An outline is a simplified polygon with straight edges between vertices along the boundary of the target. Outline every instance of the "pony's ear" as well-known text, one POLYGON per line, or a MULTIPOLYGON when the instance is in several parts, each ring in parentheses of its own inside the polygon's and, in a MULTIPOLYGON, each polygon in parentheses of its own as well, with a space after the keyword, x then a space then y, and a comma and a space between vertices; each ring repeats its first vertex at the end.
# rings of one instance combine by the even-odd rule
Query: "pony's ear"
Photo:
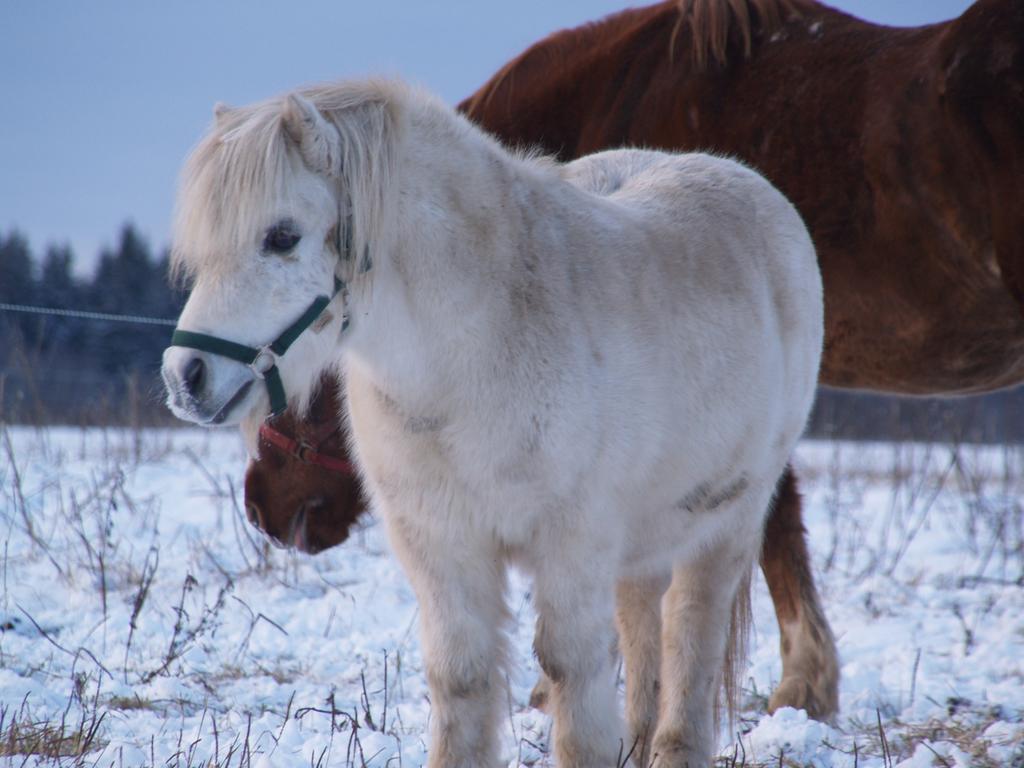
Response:
POLYGON ((285 98, 282 110, 282 123, 286 133, 298 147, 305 162, 312 170, 332 176, 341 176, 341 139, 335 127, 324 117, 313 103, 298 94, 290 94, 285 98))
POLYGON ((213 113, 215 121, 219 124, 229 115, 232 110, 230 106, 218 100, 213 107, 213 113))

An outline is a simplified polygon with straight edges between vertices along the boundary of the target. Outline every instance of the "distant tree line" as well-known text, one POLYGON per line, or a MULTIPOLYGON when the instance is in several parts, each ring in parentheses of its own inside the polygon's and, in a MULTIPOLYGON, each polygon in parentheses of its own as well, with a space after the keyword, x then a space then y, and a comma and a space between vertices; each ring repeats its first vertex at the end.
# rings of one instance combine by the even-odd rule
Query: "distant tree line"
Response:
MULTIPOLYGON (((172 329, 166 326, 140 325, 0 311, 0 422, 17 423, 112 424, 142 425, 174 423, 164 406, 158 367, 172 329)), ((26 239, 17 232, 0 235, 0 302, 175 319, 186 296, 168 283, 168 253, 154 255, 147 243, 130 224, 122 228, 116 248, 102 251, 95 272, 88 278, 76 278, 71 248, 52 244, 37 258, 26 239)), ((970 442, 1024 442, 1024 389, 981 397, 946 399, 895 398, 822 388, 808 430, 813 436, 861 439, 958 440, 970 442)))
MULTIPOLYGON (((158 375, 161 356, 173 330, 166 326, 121 323, 0 310, 0 418, 9 422, 54 423, 155 423, 165 420, 158 375)), ((116 247, 102 251, 94 273, 87 278, 76 277, 75 256, 67 245, 50 245, 37 259, 25 237, 16 231, 0 235, 0 303, 166 318, 177 317, 185 297, 168 283, 167 252, 155 257, 147 243, 131 224, 123 226, 116 247)))

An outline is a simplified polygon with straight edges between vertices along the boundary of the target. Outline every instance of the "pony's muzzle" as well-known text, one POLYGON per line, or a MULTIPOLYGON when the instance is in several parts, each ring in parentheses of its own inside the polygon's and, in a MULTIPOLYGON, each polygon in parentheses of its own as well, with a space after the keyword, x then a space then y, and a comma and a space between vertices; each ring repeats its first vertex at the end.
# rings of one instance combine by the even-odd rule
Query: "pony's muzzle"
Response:
POLYGON ((161 371, 167 393, 167 404, 175 415, 186 420, 202 424, 219 424, 225 422, 248 395, 254 380, 252 372, 248 367, 231 363, 222 366, 217 360, 210 360, 204 353, 173 345, 165 351, 161 371))

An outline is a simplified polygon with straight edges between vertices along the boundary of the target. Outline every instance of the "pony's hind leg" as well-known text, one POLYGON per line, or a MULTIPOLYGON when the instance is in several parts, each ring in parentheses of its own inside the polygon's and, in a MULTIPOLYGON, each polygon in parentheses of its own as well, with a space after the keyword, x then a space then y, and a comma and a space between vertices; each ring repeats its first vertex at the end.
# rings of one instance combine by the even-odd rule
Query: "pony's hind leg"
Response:
POLYGON ((661 599, 670 582, 669 574, 646 579, 622 580, 617 587, 616 615, 619 634, 619 646, 623 655, 626 681, 626 717, 629 730, 629 747, 634 765, 645 768, 649 765, 651 758, 650 747, 657 721, 658 698, 661 657, 661 599))
POLYGON ((426 675, 431 694, 429 768, 493 768, 497 765, 496 736, 505 677, 508 611, 504 600, 505 566, 500 554, 480 548, 477 556, 466 555, 475 548, 448 546, 412 535, 400 525, 390 524, 391 541, 416 592, 420 614, 420 627, 426 675))
POLYGON ((538 563, 535 575, 535 595, 538 618, 534 646, 540 666, 550 681, 546 707, 554 719, 554 750, 558 768, 617 768, 627 751, 616 703, 614 668, 609 652, 613 633, 614 576, 608 573, 607 564, 615 560, 580 546, 578 541, 552 550, 538 563))
POLYGON ((810 717, 826 720, 838 711, 839 666, 834 638, 823 612, 812 575, 801 512, 801 498, 792 469, 788 466, 779 483, 777 495, 767 521, 761 557, 761 566, 773 601, 780 630, 780 641, 783 671, 782 680, 768 702, 770 713, 784 706, 805 709, 810 717))
POLYGON ((673 567, 672 582, 662 602, 662 658, 659 715, 652 748, 653 765, 657 768, 705 768, 709 765, 715 741, 715 704, 722 681, 727 655, 735 659, 742 656, 744 636, 742 622, 732 622, 734 602, 745 597, 740 591, 749 589, 749 576, 754 564, 760 536, 760 518, 750 517, 751 524, 757 531, 735 531, 728 540, 708 549, 699 559, 673 567))

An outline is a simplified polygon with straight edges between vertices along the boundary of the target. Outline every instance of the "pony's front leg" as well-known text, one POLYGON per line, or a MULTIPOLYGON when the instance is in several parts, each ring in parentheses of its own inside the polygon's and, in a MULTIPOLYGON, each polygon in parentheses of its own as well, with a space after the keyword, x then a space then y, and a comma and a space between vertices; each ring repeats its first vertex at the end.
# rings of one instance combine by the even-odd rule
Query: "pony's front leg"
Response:
POLYGON ((616 704, 615 671, 609 651, 613 636, 614 604, 614 567, 608 567, 613 560, 580 546, 576 543, 551 550, 552 554, 542 560, 536 573, 535 594, 538 617, 534 646, 537 658, 550 683, 547 709, 554 717, 554 750, 559 768, 608 768, 619 765, 629 748, 625 743, 616 704))
POLYGON ((500 554, 481 544, 478 548, 464 540, 457 546, 434 540, 421 540, 406 531, 395 535, 392 525, 392 540, 416 592, 420 611, 420 627, 426 674, 431 696, 431 725, 428 768, 492 768, 497 765, 496 735, 505 676, 508 613, 504 598, 506 568, 500 554))

